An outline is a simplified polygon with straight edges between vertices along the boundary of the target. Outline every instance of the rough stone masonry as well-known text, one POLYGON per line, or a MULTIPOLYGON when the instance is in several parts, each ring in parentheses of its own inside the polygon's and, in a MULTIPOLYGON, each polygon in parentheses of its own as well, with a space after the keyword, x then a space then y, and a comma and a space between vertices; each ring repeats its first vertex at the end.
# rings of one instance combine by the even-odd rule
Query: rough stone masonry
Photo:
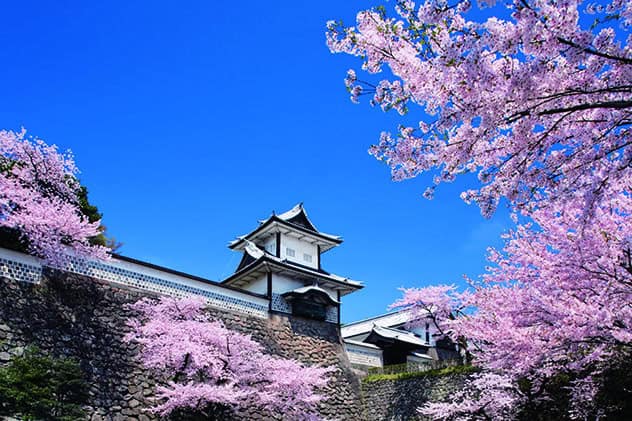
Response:
MULTIPOLYGON (((149 295, 146 291, 117 286, 84 276, 47 270, 39 284, 27 284, 0 277, 0 364, 5 364, 13 355, 21 353, 26 346, 34 345, 54 356, 69 356, 78 359, 90 386, 90 399, 86 411, 89 421, 128 420, 149 421, 157 418, 146 410, 151 404, 157 380, 143 370, 137 358, 137 345, 125 343, 122 338, 129 331, 125 323, 132 313, 126 305, 149 295)), ((229 328, 250 334, 256 340, 263 344, 269 353, 311 364, 333 365, 338 369, 329 384, 322 392, 327 397, 319 404, 319 411, 326 420, 360 420, 366 418, 363 409, 359 382, 351 370, 342 346, 338 327, 334 324, 284 315, 269 314, 268 320, 217 309, 214 314, 229 328)), ((231 414, 233 419, 276 419, 275 415, 263 413, 252 408, 243 412, 231 414)))
POLYGON ((404 379, 392 380, 383 380, 364 382, 362 386, 363 405, 366 409, 364 419, 368 421, 406 421, 410 420, 419 421, 427 421, 431 419, 420 414, 418 409, 426 403, 432 401, 441 401, 447 399, 457 390, 463 387, 470 375, 460 373, 440 376, 422 376, 404 379))

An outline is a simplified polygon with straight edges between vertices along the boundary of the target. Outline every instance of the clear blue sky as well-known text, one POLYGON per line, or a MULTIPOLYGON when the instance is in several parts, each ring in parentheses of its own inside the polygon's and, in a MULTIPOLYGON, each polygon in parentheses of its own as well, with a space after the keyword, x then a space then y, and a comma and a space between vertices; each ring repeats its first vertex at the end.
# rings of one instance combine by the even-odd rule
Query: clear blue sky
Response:
MULTIPOLYGON (((509 224, 505 211, 485 221, 476 207, 463 204, 457 194, 468 186, 464 180, 440 188, 432 202, 420 197, 431 176, 398 183, 392 182, 388 168, 368 155, 367 150, 383 130, 395 130, 399 116, 349 102, 343 83, 347 68, 359 68, 359 62, 348 56, 330 54, 325 44, 325 22, 331 18, 352 22, 356 11, 379 3, 353 1, 289 2, 151 2, 19 1, 1 5, 0 128, 18 130, 22 125, 32 134, 74 152, 92 202, 100 208, 110 233, 125 244, 120 253, 219 281, 234 271, 240 256, 225 246, 236 236, 248 232, 274 209, 283 212, 302 200, 318 229, 343 236, 346 242, 323 256, 324 269, 365 282, 366 288, 343 299, 343 323, 378 314, 399 296, 398 287, 461 281, 463 273, 475 276, 484 270, 486 246, 500 244, 499 235, 509 224)), ((413 108, 411 118, 421 111, 413 108)))

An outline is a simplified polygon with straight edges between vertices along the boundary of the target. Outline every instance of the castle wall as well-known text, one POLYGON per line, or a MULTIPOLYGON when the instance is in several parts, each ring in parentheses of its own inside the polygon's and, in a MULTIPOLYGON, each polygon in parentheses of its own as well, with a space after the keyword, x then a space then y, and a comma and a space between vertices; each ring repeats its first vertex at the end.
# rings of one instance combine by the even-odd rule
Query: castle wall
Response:
MULTIPOLYGON (((137 345, 123 342, 123 337, 128 331, 126 320, 132 315, 126 305, 154 293, 77 274, 44 270, 38 283, 19 282, 9 278, 6 270, 0 273, 0 364, 4 364, 15 354, 20 354, 27 345, 34 345, 56 356, 70 356, 78 359, 90 385, 90 401, 87 410, 89 420, 132 420, 145 421, 156 418, 144 410, 151 404, 156 380, 139 365, 137 345)), ((338 327, 334 324, 275 314, 264 316, 216 308, 212 313, 229 328, 250 334, 273 354, 311 364, 334 365, 338 370, 323 392, 327 398, 318 405, 321 414, 325 419, 363 420, 359 384, 351 370, 340 340, 338 327)), ((263 414, 253 408, 235 415, 234 419, 274 419, 273 414, 263 414)))
POLYGON ((388 421, 429 420, 431 419, 418 413, 417 409, 429 401, 440 401, 444 400, 463 387, 468 378, 469 374, 452 374, 448 375, 432 375, 396 380, 381 380, 362 383, 362 396, 366 421, 388 421))
MULTIPOLYGON (((34 345, 53 355, 74 357, 78 360, 90 386, 90 399, 86 410, 90 421, 123 420, 149 421, 157 418, 146 410, 152 403, 156 381, 139 363, 137 345, 123 342, 123 337, 129 331, 125 323, 133 313, 125 306, 145 297, 198 295, 201 290, 208 299, 215 317, 223 321, 227 327, 250 335, 264 346, 269 353, 309 364, 333 365, 338 368, 329 384, 321 393, 327 398, 320 403, 319 410, 323 418, 330 420, 405 420, 419 418, 415 409, 430 399, 442 399, 461 387, 465 380, 463 375, 424 377, 401 380, 385 380, 360 384, 351 368, 336 324, 310 320, 261 310, 268 302, 260 297, 211 285, 204 289, 204 282, 183 277, 189 284, 171 284, 180 276, 125 262, 108 262, 102 266, 79 266, 72 268, 76 273, 53 271, 43 268, 36 258, 0 249, 0 365, 7 363, 13 355, 22 353, 27 346, 34 345), (85 273, 101 274, 104 279, 89 276, 85 273)), ((252 408, 233 415, 231 419, 252 420, 279 418, 252 408)))
MULTIPOLYGON (((127 258, 119 256, 106 261, 92 260, 86 260, 70 256, 64 268, 68 272, 87 276, 127 287, 137 288, 152 293, 180 298, 187 297, 200 297, 205 299, 209 305, 222 310, 234 311, 258 317, 266 318, 268 314, 269 301, 265 296, 223 285, 190 275, 127 258)), ((39 283, 44 267, 39 259, 22 253, 0 248, 0 276, 4 276, 17 281, 31 283, 39 283)))

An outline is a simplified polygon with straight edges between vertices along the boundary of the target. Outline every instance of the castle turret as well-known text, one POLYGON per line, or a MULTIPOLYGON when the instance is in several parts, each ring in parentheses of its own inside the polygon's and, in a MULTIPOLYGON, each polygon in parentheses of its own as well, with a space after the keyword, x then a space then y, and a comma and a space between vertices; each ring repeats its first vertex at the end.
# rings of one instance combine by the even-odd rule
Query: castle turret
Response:
POLYGON ((267 295, 270 299, 270 310, 323 320, 334 323, 340 323, 340 297, 364 287, 359 282, 330 273, 322 269, 321 254, 343 243, 339 236, 319 232, 309 218, 301 202, 290 210, 278 215, 274 213, 268 218, 260 222, 258 227, 250 233, 239 237, 228 246, 232 249, 243 252, 242 258, 234 274, 227 278, 222 283, 253 292, 267 295))

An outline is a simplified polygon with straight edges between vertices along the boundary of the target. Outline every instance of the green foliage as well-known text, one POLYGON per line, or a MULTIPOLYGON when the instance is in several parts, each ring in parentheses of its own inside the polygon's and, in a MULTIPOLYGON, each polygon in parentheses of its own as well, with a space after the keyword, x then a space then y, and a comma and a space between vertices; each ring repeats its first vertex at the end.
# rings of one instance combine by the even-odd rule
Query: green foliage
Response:
POLYGON ((363 382, 372 382, 388 380, 400 380, 421 377, 432 377, 459 374, 473 373, 479 371, 479 368, 469 365, 458 365, 456 366, 452 366, 440 369, 436 369, 416 372, 405 372, 389 374, 370 374, 363 379, 363 382))
MULTIPOLYGON (((83 215, 87 217, 90 222, 95 222, 101 220, 102 216, 97 207, 91 204, 88 199, 88 190, 85 186, 81 186, 77 196, 79 200, 80 209, 83 215)), ((101 223, 100 229, 101 233, 94 237, 90 238, 90 243, 93 245, 98 245, 110 248, 114 252, 123 245, 116 241, 115 237, 108 237, 106 234, 106 227, 101 223)))
POLYGON ((16 229, 5 227, 0 227, 0 247, 25 253, 29 252, 28 251, 28 242, 21 236, 20 232, 16 229))
POLYGON ((85 186, 81 186, 77 195, 79 202, 80 207, 82 214, 88 218, 89 222, 96 222, 102 218, 102 214, 99 212, 97 207, 89 203, 88 198, 88 191, 85 186))
POLYGON ((0 368, 0 415, 17 416, 25 420, 69 421, 82 419, 86 416, 80 406, 87 401, 87 392, 88 388, 79 365, 75 360, 67 358, 55 358, 42 354, 35 346, 26 349, 23 355, 15 357, 5 366, 0 368))
MULTIPOLYGON (((367 370, 369 375, 386 374, 397 374, 407 372, 409 367, 408 363, 404 363, 400 364, 396 364, 388 365, 381 367, 371 367, 367 370)), ((415 371, 420 371, 418 370, 412 370, 415 371)))

